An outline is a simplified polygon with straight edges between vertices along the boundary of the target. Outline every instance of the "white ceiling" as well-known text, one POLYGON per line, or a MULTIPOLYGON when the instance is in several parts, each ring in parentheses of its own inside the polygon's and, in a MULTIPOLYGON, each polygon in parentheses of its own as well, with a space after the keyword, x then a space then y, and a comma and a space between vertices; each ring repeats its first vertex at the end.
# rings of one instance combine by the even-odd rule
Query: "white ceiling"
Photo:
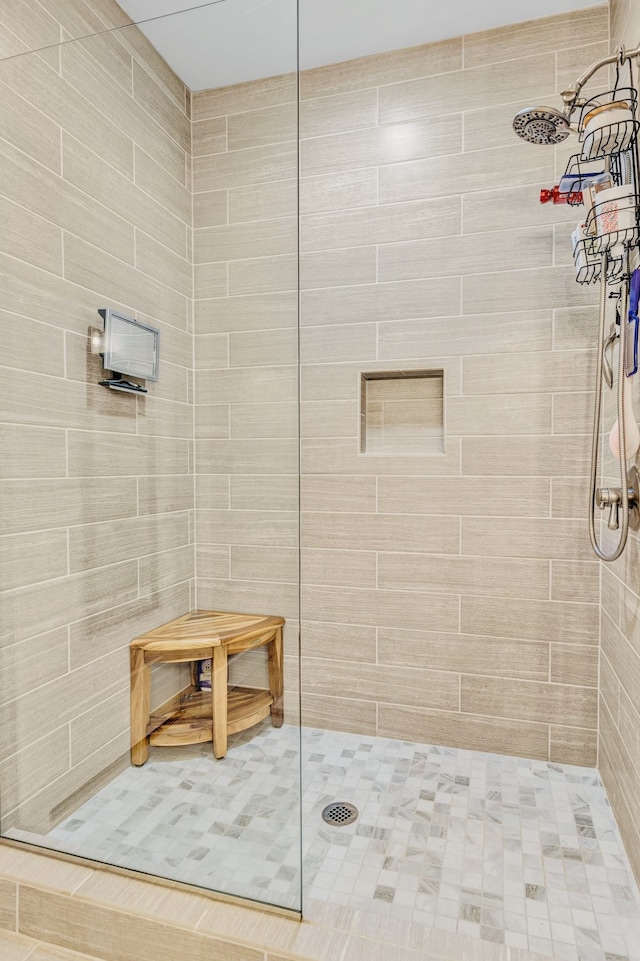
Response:
POLYGON ((204 3, 199 0, 119 0, 120 5, 135 22, 146 21, 141 28, 164 58, 191 90, 202 90, 289 72, 296 69, 298 40, 296 9, 299 5, 300 37, 300 68, 304 69, 451 37, 600 4, 603 0, 220 0, 204 3))

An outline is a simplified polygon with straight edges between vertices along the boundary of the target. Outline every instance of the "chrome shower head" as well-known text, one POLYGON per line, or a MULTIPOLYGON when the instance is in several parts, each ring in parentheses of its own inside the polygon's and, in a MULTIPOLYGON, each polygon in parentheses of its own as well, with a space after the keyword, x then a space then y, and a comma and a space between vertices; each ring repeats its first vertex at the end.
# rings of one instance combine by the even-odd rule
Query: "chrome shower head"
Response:
POLYGON ((527 107, 517 113, 513 122, 513 129, 518 136, 528 142, 545 145, 552 145, 562 142, 569 134, 571 129, 570 122, 566 115, 554 107, 527 107))

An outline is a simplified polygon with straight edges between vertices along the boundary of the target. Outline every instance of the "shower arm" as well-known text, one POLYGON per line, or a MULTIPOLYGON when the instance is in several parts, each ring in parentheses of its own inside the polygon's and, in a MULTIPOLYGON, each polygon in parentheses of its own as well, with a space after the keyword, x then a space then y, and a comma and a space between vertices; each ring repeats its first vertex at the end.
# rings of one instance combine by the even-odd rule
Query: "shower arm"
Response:
POLYGON ((565 103, 565 114, 569 118, 578 105, 578 98, 582 88, 589 79, 602 67, 616 63, 621 66, 626 62, 640 57, 640 47, 628 51, 621 45, 615 54, 605 57, 591 65, 574 83, 571 87, 561 93, 562 98, 565 103))

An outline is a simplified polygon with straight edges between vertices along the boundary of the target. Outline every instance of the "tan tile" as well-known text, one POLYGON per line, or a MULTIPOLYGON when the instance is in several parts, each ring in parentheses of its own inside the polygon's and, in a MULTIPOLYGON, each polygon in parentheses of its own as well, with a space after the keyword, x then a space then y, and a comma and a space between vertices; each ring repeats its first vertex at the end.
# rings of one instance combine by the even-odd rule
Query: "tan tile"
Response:
POLYGON ((71 235, 65 235, 65 279, 93 290, 110 290, 119 301, 167 323, 180 324, 180 319, 185 318, 182 326, 186 326, 186 298, 155 279, 147 276, 141 285, 141 275, 131 266, 71 235))
POLYGON ((273 182, 252 184, 231 187, 228 192, 229 198, 229 223, 240 223, 258 220, 297 216, 298 206, 298 190, 294 172, 289 172, 289 179, 279 180, 273 182))
POLYGON ((32 689, 67 673, 69 665, 69 650, 68 631, 66 627, 34 637, 22 643, 0 648, 0 677, 4 690, 11 693, 11 699, 19 697, 32 689))
POLYGON ((196 333, 194 355, 194 360, 196 369, 200 368, 211 369, 224 368, 228 367, 229 338, 227 334, 218 334, 196 333))
POLYGON ((136 269, 188 297, 193 296, 193 280, 192 265, 184 256, 180 256, 169 250, 165 246, 141 231, 136 231, 135 255, 136 269))
POLYGON ((303 474, 333 474, 413 475, 449 477, 460 473, 460 447, 459 438, 448 438, 446 453, 440 454, 429 454, 421 456, 411 455, 404 457, 390 457, 386 455, 360 454, 356 437, 325 438, 324 437, 302 440, 302 452, 303 474))
POLYGON ((65 436, 63 431, 9 424, 0 424, 0 441, 4 452, 0 472, 0 479, 21 478, 62 477, 66 474, 65 436))
POLYGON ((550 669, 549 680, 553 683, 579 685, 596 688, 598 687, 598 650, 592 647, 556 644, 550 644, 550 669))
POLYGON ((230 407, 230 438, 298 438, 298 414, 297 407, 294 403, 265 404, 235 404, 230 407))
POLYGON ((589 453, 582 437, 525 435, 508 437, 464 437, 462 444, 462 473, 467 474, 485 475, 580 476, 587 472, 589 453))
POLYGON ((135 150, 135 183, 139 188, 155 197, 159 198, 162 205, 168 209, 173 215, 185 224, 191 224, 191 192, 183 183, 164 168, 160 163, 156 162, 155 155, 148 152, 136 145, 135 150))
POLYGON ((377 283, 377 255, 375 246, 349 248, 347 251, 343 250, 312 251, 302 254, 300 258, 300 285, 301 289, 377 283))
POLYGON ((69 728, 70 752, 70 762, 75 765, 102 748, 104 744, 119 735, 123 737, 126 744, 130 737, 130 698, 128 690, 122 690, 76 719, 72 719, 69 728))
MULTIPOLYGON (((16 925, 17 886, 14 881, 0 879, 0 930, 1 928, 0 938, 4 939, 8 934, 9 931, 13 931, 16 925)), ((10 955, 7 961, 11 961, 10 955)))
POLYGON ((295 254, 297 247, 297 224, 292 218, 281 218, 273 220, 265 220, 248 223, 232 224, 196 230, 194 237, 194 259, 196 263, 207 263, 216 261, 237 260, 268 255, 295 254))
POLYGON ((305 726, 370 735, 376 734, 376 702, 346 698, 324 697, 303 693, 302 700, 302 718, 305 726))
MULTIPOLYGON (((25 961, 29 957, 33 957, 33 952, 36 945, 36 941, 26 937, 6 931, 0 931, 0 946, 2 950, 4 961, 25 961)), ((15 927, 15 920, 11 927, 15 927)))
POLYGON ((503 147, 411 161, 400 164, 387 164, 379 169, 379 202, 384 203, 394 203, 466 193, 477 189, 480 177, 485 190, 503 187, 506 181, 513 186, 535 184, 554 176, 553 159, 547 152, 533 152, 528 144, 515 143, 512 147, 503 147))
MULTIPOLYGON (((66 726, 61 726, 52 732, 39 736, 37 740, 21 748, 19 740, 7 748, 13 755, 2 760, 3 794, 3 816, 8 817, 31 797, 42 792, 47 794, 52 784, 70 768, 69 735, 66 726)), ((21 719, 20 702, 15 702, 17 717, 21 719)))
POLYGON ((510 310, 509 304, 513 305, 513 293, 516 289, 521 302, 535 298, 536 305, 541 309, 549 309, 559 304, 575 306, 583 306, 593 303, 593 292, 589 286, 575 283, 575 271, 570 267, 541 267, 534 270, 513 270, 504 275, 504 282, 496 287, 494 278, 489 274, 469 275, 463 279, 463 295, 465 305, 471 305, 474 311, 482 312, 491 309, 498 311, 510 310))
POLYGON ((316 621, 337 620, 342 623, 384 627, 395 627, 412 630, 422 628, 424 624, 424 609, 428 608, 433 629, 453 632, 459 630, 458 598, 452 595, 412 592, 405 594, 396 591, 370 590, 355 588, 344 589, 318 586, 310 588, 303 584, 302 615, 304 619, 316 621))
POLYGON ((330 210, 341 212, 351 208, 374 205, 377 200, 377 170, 373 168, 364 168, 322 176, 300 178, 300 210, 302 214, 311 214, 330 210))
POLYGON ((2 63, 1 78, 5 84, 45 114, 53 123, 58 124, 70 134, 102 156, 109 156, 111 164, 131 178, 133 171, 133 144, 118 122, 113 121, 102 110, 87 111, 87 99, 64 78, 58 75, 39 57, 16 57, 2 63))
POLYGON ((195 192, 207 191, 266 184, 275 181, 285 181, 296 177, 298 157, 296 140, 288 142, 247 148, 209 156, 193 157, 193 186, 195 192))
POLYGON ((421 76, 440 74, 450 70, 457 70, 461 65, 462 39, 454 39, 368 56, 331 65, 303 71, 300 78, 300 94, 302 100, 368 87, 373 87, 413 78, 417 74, 421 76))
POLYGON ((289 475, 249 475, 233 474, 230 479, 230 488, 231 508, 238 510, 256 509, 261 510, 282 510, 286 511, 297 510, 298 492, 298 481, 297 472, 289 475))
POLYGON ((605 615, 602 620, 602 631, 601 644, 603 653, 621 684, 622 689, 627 693, 632 702, 637 698, 640 687, 640 656, 624 636, 605 615))
POLYGON ((599 586, 600 566, 594 556, 593 561, 565 560, 553 560, 551 566, 551 600, 597 603, 599 598, 599 586))
POLYGON ((83 616, 72 624, 70 631, 70 643, 71 647, 70 666, 73 671, 113 652, 124 653, 124 659, 117 660, 117 668, 126 672, 119 675, 119 683, 112 693, 122 687, 122 677, 126 675, 127 652, 126 647, 130 640, 179 616, 189 609, 189 592, 184 585, 176 585, 157 594, 125 602, 123 597, 111 597, 111 607, 108 602, 95 614, 88 614, 87 609, 82 609, 83 616), (127 625, 126 632, 123 638, 123 622, 127 625))
MULTIPOLYGON (((289 624, 298 621, 298 586, 284 583, 199 578, 197 582, 198 602, 205 609, 218 609, 234 611, 248 611, 283 616, 289 624)), ((285 636, 285 649, 288 643, 285 636)))
POLYGON ((20 918, 21 930, 26 934, 54 942, 65 947, 73 948, 81 937, 84 949, 93 954, 99 954, 107 961, 113 961, 127 954, 133 954, 141 961, 158 961, 186 951, 194 961, 205 961, 214 951, 221 961, 264 961, 262 951, 191 932, 181 927, 142 918, 123 910, 119 911, 25 886, 21 893, 20 918))
POLYGON ((259 910, 254 910, 236 905, 217 903, 209 899, 206 903, 206 910, 198 925, 199 932, 214 934, 221 936, 241 936, 243 940, 256 945, 268 945, 274 948, 288 949, 299 932, 300 922, 291 918, 273 916, 259 910))
POLYGON ((232 262, 228 265, 229 273, 229 295, 239 295, 256 294, 290 290, 297 290, 298 284, 298 259, 296 254, 287 254, 282 256, 268 257, 262 257, 246 260, 239 260, 232 262))
POLYGON ((196 566, 199 577, 211 579, 214 578, 229 579, 231 577, 230 560, 230 556, 231 548, 227 546, 219 548, 207 545, 198 545, 196 549, 196 566))
MULTIPOLYGON (((34 106, 2 83, 4 75, 2 66, 0 66, 0 89, 2 93, 0 100, 0 120, 4 134, 4 138, 32 158, 57 173, 60 173, 60 144, 61 132, 60 127, 34 106)), ((27 11, 21 9, 21 17, 27 11)))
POLYGON ((537 680, 547 680, 549 669, 549 644, 506 640, 496 637, 479 637, 467 635, 443 634, 431 631, 404 631, 395 629, 379 628, 378 633, 378 659, 380 664, 394 664, 445 671, 462 672, 472 664, 475 673, 485 675, 515 677, 537 680))
POLYGON ((83 431, 71 431, 68 440, 69 472, 72 476, 110 476, 117 475, 184 474, 188 473, 188 441, 171 438, 160 438, 149 436, 133 436, 83 431))
MULTIPOLYGON (((459 279, 454 277, 340 288, 331 288, 301 292, 301 321, 304 327, 322 324, 333 325, 339 321, 343 323, 360 323, 443 316, 447 313, 456 314, 459 308, 459 279)), ((302 357, 302 363, 308 362, 302 357)))
POLYGON ((329 548, 351 550, 390 550, 395 546, 407 551, 428 550, 432 553, 458 554, 459 538, 458 525, 449 518, 423 515, 397 514, 327 513, 305 513, 302 520, 303 546, 316 549, 329 548))
MULTIPOLYGON (((304 658, 320 657, 335 660, 375 663, 376 657, 376 628, 372 626, 349 625, 326 622, 309 622, 301 624, 301 652, 304 658)), ((432 666, 424 663, 424 667, 432 666)))
MULTIPOLYGON (((477 191, 464 194, 462 198, 463 220, 463 232, 473 234, 513 229, 516 224, 514 220, 514 205, 518 206, 517 227, 550 225, 559 222, 575 225, 573 210, 569 213, 565 205, 541 205, 539 199, 540 189, 548 187, 548 182, 542 181, 538 184, 527 186, 526 191, 519 187, 498 187, 494 189, 477 191)), ((495 141, 497 131, 502 131, 504 125, 496 122, 498 116, 504 121, 509 120, 504 126, 503 138, 507 146, 512 144, 514 135, 510 122, 516 107, 510 106, 475 111, 465 114, 465 150, 486 149, 495 141)), ((476 238, 477 243, 483 238, 476 238)))
POLYGON ((0 332, 4 345, 4 366, 61 377, 64 373, 64 334, 60 329, 30 320, 23 316, 19 317, 6 311, 0 311, 0 332), (16 338, 15 334, 17 323, 20 328, 20 336, 16 338))
POLYGON ((345 435, 354 435, 358 432, 359 416, 357 401, 319 401, 317 402, 303 402, 300 412, 302 435, 308 438, 325 436, 330 437, 345 435))
MULTIPOLYGON (((192 509, 194 505, 193 477, 188 475, 142 476, 137 477, 138 491, 138 511, 140 515, 161 513, 192 509)), ((102 520, 108 519, 101 515, 102 520)), ((111 480, 105 483, 113 484, 111 480)), ((97 486, 97 481, 91 484, 97 486)))
MULTIPOLYGON (((343 510, 348 512, 361 511, 368 513, 374 512, 376 508, 376 478, 372 476, 331 476, 311 475, 301 477, 302 511, 322 511, 337 512, 343 510)), ((397 512, 406 512, 400 503, 397 512)), ((380 507, 386 513, 392 512, 386 507, 380 507)))
POLYGON ((265 403, 294 401, 297 393, 297 369, 292 364, 277 368, 277 377, 274 377, 274 367, 244 367, 225 370, 221 369, 216 371, 215 380, 206 372, 196 372, 196 404, 219 403, 243 403, 264 401, 265 403))
POLYGON ((0 537, 0 572, 4 591, 63 576, 67 574, 67 532, 62 530, 50 530, 41 532, 7 535, 0 537))
POLYGON ((621 584, 617 577, 612 574, 608 566, 601 568, 600 575, 600 601, 603 610, 616 626, 620 627, 621 597, 622 597, 621 584))
POLYGON ((380 666, 312 658, 302 663, 303 688, 306 694, 368 700, 452 711, 457 711, 459 707, 459 676, 453 673, 425 671, 388 665, 380 666))
POLYGON ((461 628, 464 633, 578 644, 598 645, 598 609, 596 605, 584 605, 576 603, 535 600, 511 600, 506 598, 499 601, 490 598, 472 597, 462 597, 461 628))
POLYGON ((607 30, 607 8, 603 4, 593 8, 567 13, 471 34, 464 38, 464 61, 466 67, 502 60, 512 60, 516 48, 520 57, 600 41, 607 30))
POLYGON ((229 367, 268 367, 272 364, 272 376, 279 376, 279 366, 296 364, 298 352, 298 335, 297 328, 269 329, 262 331, 234 332, 229 335, 229 367))
POLYGON ((178 106, 172 96, 168 94, 167 90, 152 77, 149 72, 134 59, 133 64, 133 97, 153 119, 165 135, 169 135, 185 152, 189 157, 191 152, 191 126, 184 112, 184 103, 178 106))
POLYGON ((61 48, 62 78, 81 93, 82 97, 102 113, 116 118, 119 129, 151 156, 169 173, 178 180, 184 182, 185 162, 185 146, 180 145, 161 129, 144 108, 126 92, 117 86, 107 81, 107 75, 100 62, 77 45, 67 44, 61 48))
POLYGON ((267 474, 297 474, 298 445, 296 438, 274 438, 270 439, 256 438, 238 438, 229 440, 199 440, 196 445, 197 456, 201 471, 207 473, 252 474, 256 475, 267 474))
POLYGON ((192 123, 192 142, 193 156, 216 154, 227 150, 227 117, 221 116, 192 123))
MULTIPOLYGON (((547 516, 549 512, 550 482, 544 478, 512 478, 450 477, 446 480, 447 496, 442 498, 442 479, 430 477, 382 477, 378 477, 378 508, 382 513, 449 514, 469 515, 530 516, 547 516)), ((325 479, 318 477, 304 479, 304 483, 318 482, 325 479)))
POLYGON ((203 510, 198 512, 198 522, 199 540, 201 544, 228 545, 246 545, 282 547, 298 547, 298 524, 294 513, 283 511, 229 511, 203 510))
MULTIPOLYGON (((420 240, 426 236, 441 237, 451 234, 459 234, 461 222, 459 198, 448 198, 375 206, 356 206, 349 203, 333 212, 308 214, 301 218, 301 247, 303 251, 334 249, 369 244, 391 244, 404 241, 420 240)), ((302 181, 302 197, 304 202, 304 185, 307 181, 302 181)))
POLYGON ((412 122, 374 127, 301 141, 301 173, 302 177, 317 176, 380 165, 393 165, 425 158, 459 153, 462 147, 462 132, 461 117, 457 114, 412 122))
POLYGON ((161 399, 149 394, 139 406, 137 422, 139 434, 190 439, 193 432, 193 409, 190 404, 161 399))
POLYGON ((503 395, 494 396, 488 395, 484 396, 476 395, 449 398, 446 407, 447 432, 451 434, 471 435, 476 434, 543 434, 549 432, 551 424, 551 397, 546 394, 530 394, 521 396, 517 405, 506 405, 503 395))
MULTIPOLYGON (((318 318, 320 326, 303 326, 300 332, 300 358, 302 363, 313 364, 324 362, 340 363, 339 361, 358 360, 361 364, 376 360, 376 350, 377 328, 374 323, 348 324, 342 325, 322 323, 322 319, 318 318)), ((336 299, 351 288, 334 288, 326 292, 336 295, 336 299)), ((304 312, 308 323, 310 310, 304 312)), ((310 295, 321 291, 308 291, 310 295)))
POLYGON ((305 583, 355 587, 376 588, 376 555, 372 552, 356 550, 324 550, 303 550, 301 556, 301 576, 305 583))
POLYGON ((554 350, 594 349, 595 343, 594 333, 597 329, 597 319, 598 309, 596 304, 583 307, 571 307, 555 308, 554 313, 554 350))
POLYGON ((170 586, 193 579, 195 575, 193 545, 181 547, 141 557, 139 561, 139 570, 140 592, 141 596, 152 594, 163 590, 170 586))
POLYGON ((297 79, 293 73, 276 76, 215 89, 195 92, 193 96, 192 111, 194 121, 225 115, 230 113, 254 110, 279 104, 296 102, 297 79))
POLYGON ((516 741, 524 756, 548 760, 548 725, 515 720, 421 710, 417 708, 380 704, 378 711, 378 736, 416 740, 433 744, 442 744, 467 750, 479 750, 510 754, 516 741))
MULTIPOLYGON (((571 477, 555 477, 551 479, 552 493, 552 516, 557 517, 586 519, 586 506, 589 502, 589 494, 590 482, 588 477, 575 475, 571 477)), ((585 460, 584 471, 589 470, 585 460)), ((584 447, 584 438, 581 439, 584 447)))
POLYGON ((451 112, 472 110, 492 103, 526 101, 547 94, 552 95, 554 91, 556 66, 554 51, 545 54, 500 62, 492 62, 475 68, 465 63, 465 69, 384 86, 380 91, 379 120, 381 124, 410 121, 451 112))
POLYGON ((375 126, 378 121, 378 104, 377 91, 373 88, 348 92, 331 96, 320 96, 316 99, 303 101, 300 105, 300 138, 321 136, 334 133, 375 126))
POLYGON ((592 553, 585 524, 577 521, 542 518, 500 518, 466 517, 462 519, 461 553, 479 556, 510 557, 532 557, 569 560, 576 559, 586 561, 591 559, 592 553))
POLYGON ((538 721, 541 716, 550 722, 591 729, 597 727, 597 700, 595 692, 590 688, 511 679, 479 677, 463 674, 461 678, 461 708, 466 713, 538 721))
POLYGON ((200 405, 195 409, 194 424, 196 438, 210 438, 219 437, 228 439, 230 435, 230 409, 229 405, 200 405))
POLYGON ((635 818, 631 813, 627 799, 623 797, 621 788, 618 782, 619 771, 621 767, 617 746, 612 747, 608 738, 606 748, 602 736, 599 742, 599 762, 601 774, 604 783, 619 826, 624 838, 625 847, 630 853, 630 859, 637 878, 640 871, 640 864, 637 853, 640 849, 640 835, 635 818), (613 760, 609 757, 608 747, 610 747, 613 760))
POLYGON ((297 547, 288 548, 267 546, 262 547, 254 545, 248 546, 237 545, 231 547, 230 552, 231 572, 228 576, 242 580, 270 580, 297 583, 299 576, 299 564, 297 547))
MULTIPOLYGON (((413 554, 407 548, 401 553, 380 553, 378 560, 378 586, 388 590, 431 590, 499 597, 526 597, 547 599, 549 594, 549 565, 547 560, 533 561, 513 558, 505 560, 495 557, 488 566, 483 557, 447 557, 413 554)), ((401 545, 396 541, 395 546, 390 540, 386 549, 401 545)), ((479 553, 466 549, 465 553, 479 553)))
POLYGON ((296 140, 298 135, 297 122, 297 106, 294 102, 237 113, 231 113, 227 118, 227 128, 228 150, 232 151, 277 143, 287 143, 296 140))
POLYGON ((198 228, 221 225, 228 223, 228 192, 224 189, 193 193, 193 227, 198 228))
MULTIPOLYGON (((0 485, 2 508, 0 512, 0 528, 3 533, 17 533, 49 527, 53 523, 61 527, 92 521, 98 514, 105 519, 117 516, 132 516, 136 510, 136 497, 135 480, 131 478, 100 480, 92 481, 62 478, 58 479, 23 479, 17 480, 5 480, 0 485)), ((34 432, 34 441, 39 445, 42 432, 34 432)), ((8 446, 5 457, 11 451, 8 446)), ((36 446, 41 452, 43 448, 36 446)))

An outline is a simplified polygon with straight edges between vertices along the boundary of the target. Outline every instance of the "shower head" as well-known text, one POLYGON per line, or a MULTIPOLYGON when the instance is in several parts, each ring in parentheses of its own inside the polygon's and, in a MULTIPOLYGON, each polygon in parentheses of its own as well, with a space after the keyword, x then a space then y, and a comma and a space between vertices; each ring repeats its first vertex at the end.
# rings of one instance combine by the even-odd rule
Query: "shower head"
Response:
POLYGON ((562 142, 569 134, 571 130, 570 121, 564 113, 552 107, 530 107, 519 111, 516 115, 513 122, 513 128, 516 134, 527 142, 546 145, 552 145, 562 142))

